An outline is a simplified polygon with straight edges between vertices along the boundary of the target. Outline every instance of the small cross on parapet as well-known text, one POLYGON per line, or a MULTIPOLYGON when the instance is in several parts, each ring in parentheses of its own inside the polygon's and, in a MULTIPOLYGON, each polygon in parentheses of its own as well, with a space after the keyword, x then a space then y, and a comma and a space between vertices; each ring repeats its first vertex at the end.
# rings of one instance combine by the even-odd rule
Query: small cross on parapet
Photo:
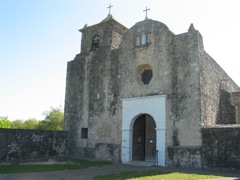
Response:
POLYGON ((107 7, 109 10, 109 15, 111 12, 111 8, 114 7, 110 4, 109 3, 109 7, 107 7))
POLYGON ((145 10, 142 11, 147 13, 146 14, 145 20, 148 19, 147 12, 148 11, 151 9, 147 8, 147 5, 145 10))

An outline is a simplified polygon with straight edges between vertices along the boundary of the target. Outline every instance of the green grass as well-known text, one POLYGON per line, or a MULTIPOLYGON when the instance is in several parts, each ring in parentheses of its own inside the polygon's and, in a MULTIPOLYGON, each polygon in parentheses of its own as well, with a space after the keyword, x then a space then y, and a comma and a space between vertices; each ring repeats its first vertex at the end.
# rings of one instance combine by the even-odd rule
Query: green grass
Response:
POLYGON ((174 180, 174 179, 185 180, 191 180, 206 179, 217 178, 221 178, 222 176, 209 175, 193 174, 184 173, 176 172, 171 172, 153 171, 146 171, 144 172, 126 172, 118 174, 105 175, 101 176, 97 176, 93 177, 93 180, 126 180, 124 179, 133 180, 174 180))
MULTIPOLYGON (((111 164, 110 162, 100 161, 92 161, 84 160, 69 158, 56 158, 55 160, 60 164, 53 164, 49 165, 45 164, 29 164, 25 165, 21 164, 5 165, 1 165, 0 168, 0 174, 19 173, 30 172, 34 172, 53 171, 72 170, 74 170, 92 167, 100 166, 104 165, 111 164)), ((35 162, 38 160, 30 160, 35 162)), ((26 161, 27 160, 23 161, 26 162, 26 161)))

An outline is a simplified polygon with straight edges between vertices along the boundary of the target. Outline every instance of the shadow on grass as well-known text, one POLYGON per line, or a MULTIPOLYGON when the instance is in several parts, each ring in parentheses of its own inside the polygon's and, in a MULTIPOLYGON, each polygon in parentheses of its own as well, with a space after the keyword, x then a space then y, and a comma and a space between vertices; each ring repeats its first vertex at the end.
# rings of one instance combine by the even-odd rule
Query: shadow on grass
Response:
POLYGON ((98 176, 93 177, 93 180, 113 180, 131 179, 147 179, 156 180, 160 179, 169 180, 177 179, 181 180, 200 179, 206 179, 219 178, 223 178, 224 176, 211 175, 207 174, 197 174, 178 172, 173 172, 155 171, 146 171, 138 172, 132 171, 134 172, 126 172, 117 174, 113 174, 98 176))

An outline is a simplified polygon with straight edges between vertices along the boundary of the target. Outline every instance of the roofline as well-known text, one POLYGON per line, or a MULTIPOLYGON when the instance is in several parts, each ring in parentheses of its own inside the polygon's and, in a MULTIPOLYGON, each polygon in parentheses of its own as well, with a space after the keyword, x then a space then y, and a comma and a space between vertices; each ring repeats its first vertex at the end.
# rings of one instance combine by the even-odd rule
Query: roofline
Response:
POLYGON ((101 25, 99 26, 104 26, 104 25, 109 23, 112 22, 114 23, 121 28, 125 30, 127 30, 129 29, 114 19, 112 18, 107 21, 103 21, 97 24, 90 26, 85 26, 81 29, 78 31, 82 32, 82 33, 91 29, 94 29, 95 27, 101 25))

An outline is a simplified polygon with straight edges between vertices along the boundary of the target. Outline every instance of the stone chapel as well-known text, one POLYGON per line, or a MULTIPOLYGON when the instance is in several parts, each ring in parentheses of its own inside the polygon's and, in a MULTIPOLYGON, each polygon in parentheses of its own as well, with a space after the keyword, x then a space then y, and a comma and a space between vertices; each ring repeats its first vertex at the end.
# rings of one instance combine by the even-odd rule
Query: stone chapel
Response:
MULTIPOLYGON (((214 155, 211 146, 216 145, 216 148, 220 148, 219 144, 215 144, 216 140, 209 140, 209 138, 220 138, 220 136, 211 135, 210 130, 215 134, 215 128, 226 129, 232 141, 239 137, 234 134, 235 130, 240 134, 240 127, 236 124, 240 124, 240 88, 204 49, 202 36, 192 23, 187 32, 175 35, 165 24, 148 18, 135 24, 129 29, 120 23, 109 13, 107 17, 97 24, 90 26, 86 25, 78 31, 82 32, 81 45, 81 51, 73 60, 68 62, 67 69, 65 105, 64 115, 65 119, 65 130, 69 132, 68 143, 68 154, 72 156, 126 163, 130 163, 134 161, 142 161, 151 163, 161 166, 178 166, 199 168, 210 165, 219 160, 217 153, 215 160, 210 160, 214 155)), ((236 156, 231 158, 240 162, 240 146, 235 146, 235 152, 236 156)))

